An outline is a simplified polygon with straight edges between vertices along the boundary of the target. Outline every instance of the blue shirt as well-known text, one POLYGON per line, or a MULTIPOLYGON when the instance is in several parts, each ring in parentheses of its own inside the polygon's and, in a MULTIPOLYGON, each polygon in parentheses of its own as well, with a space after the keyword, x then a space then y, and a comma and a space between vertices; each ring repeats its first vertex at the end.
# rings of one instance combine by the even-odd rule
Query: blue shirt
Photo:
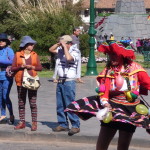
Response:
MULTIPOLYGON (((14 51, 11 49, 13 48, 7 47, 0 49, 0 68, 7 68, 7 66, 10 66, 12 64, 14 56, 14 51)), ((6 72, 7 71, 0 71, 0 80, 6 80, 7 79, 6 72)))

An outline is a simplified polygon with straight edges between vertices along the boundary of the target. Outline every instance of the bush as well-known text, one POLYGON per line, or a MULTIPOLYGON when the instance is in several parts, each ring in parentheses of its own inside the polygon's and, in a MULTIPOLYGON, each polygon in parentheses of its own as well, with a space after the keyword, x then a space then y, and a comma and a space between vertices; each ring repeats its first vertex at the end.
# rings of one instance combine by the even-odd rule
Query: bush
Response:
POLYGON ((90 50, 89 43, 89 35, 87 34, 81 34, 80 37, 80 45, 81 55, 85 57, 88 57, 89 55, 89 48, 90 50))
POLYGON ((47 55, 49 54, 48 50, 50 46, 57 42, 58 37, 59 37, 65 34, 71 34, 74 27, 83 25, 81 19, 78 14, 77 6, 68 4, 65 8, 57 1, 53 0, 44 0, 40 1, 34 0, 30 0, 29 2, 23 1, 25 0, 20 0, 21 5, 14 0, 0 0, 0 14, 1 18, 0 23, 0 32, 6 32, 6 33, 14 36, 16 40, 16 41, 12 43, 12 48, 16 50, 18 49, 19 43, 22 36, 28 35, 32 37, 33 39, 37 41, 37 43, 36 50, 39 55, 47 55))
MULTIPOLYGON (((22 0, 19 3, 15 0, 0 0, 0 18, 1 16, 0 25, 0 32, 4 32, 15 37, 16 40, 12 42, 11 46, 16 52, 19 48, 20 42, 22 36, 28 35, 32 37, 33 39, 37 41, 37 46, 36 44, 35 51, 41 56, 45 56, 50 55, 49 51, 49 47, 56 43, 58 38, 59 37, 65 34, 72 34, 72 32, 73 28, 79 26, 83 26, 83 24, 79 15, 80 9, 81 11, 81 6, 80 2, 75 5, 73 5, 69 3, 64 7, 59 3, 55 0, 41 0, 43 1, 35 0, 29 0, 29 2, 22 0), (21 6, 20 3, 24 3, 21 6)), ((80 51, 81 49, 82 56, 88 56, 89 54, 89 45, 88 43, 89 39, 89 35, 87 34, 82 34, 80 37, 81 47, 80 51)), ((52 62, 50 66, 54 66, 52 62)), ((53 58, 50 59, 53 60, 53 58)))

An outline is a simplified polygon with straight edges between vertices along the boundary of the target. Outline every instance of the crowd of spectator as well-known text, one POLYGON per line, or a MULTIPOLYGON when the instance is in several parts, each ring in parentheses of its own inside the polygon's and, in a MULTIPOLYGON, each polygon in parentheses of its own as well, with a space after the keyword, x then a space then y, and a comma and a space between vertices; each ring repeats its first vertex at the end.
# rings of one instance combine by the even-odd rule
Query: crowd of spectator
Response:
POLYGON ((150 51, 150 47, 149 49, 150 45, 150 38, 147 38, 143 39, 137 39, 136 43, 137 51, 138 53, 142 53, 142 51, 150 51))
MULTIPOLYGON (((111 33, 109 37, 106 33, 102 36, 102 35, 99 36, 99 40, 97 40, 97 46, 100 46, 101 44, 102 43, 109 40, 115 40, 115 38, 113 34, 111 33)), ((131 38, 129 37, 127 38, 121 37, 120 42, 126 44, 124 45, 129 45, 133 48, 132 49, 136 50, 136 49, 131 38)))
MULTIPOLYGON (((130 45, 134 51, 138 53, 143 54, 143 51, 150 51, 150 38, 146 38, 142 39, 138 38, 136 41, 136 43, 133 43, 133 41, 130 37, 124 38, 126 37, 121 37, 120 42, 124 44, 125 45, 130 45)), ((98 39, 97 38, 96 42, 97 40, 96 45, 98 48, 101 44, 102 43, 106 41, 111 40, 111 36, 113 36, 113 40, 115 40, 115 39, 112 33, 111 33, 109 37, 109 35, 105 33, 104 35, 100 35, 98 39)), ((107 58, 103 58, 99 57, 99 59, 97 56, 96 61, 97 62, 103 62, 107 61, 107 58)), ((87 63, 88 61, 88 57, 82 57, 82 63, 87 63)), ((95 50, 97 50, 96 48, 95 50)))
MULTIPOLYGON (((121 36, 120 42, 131 46, 133 50, 137 51, 138 53, 142 53, 143 50, 147 51, 148 49, 149 51, 150 43, 150 38, 138 39, 137 40, 135 44, 133 42, 131 38, 129 37, 126 38, 122 37, 121 36)), ((97 46, 100 46, 102 42, 104 42, 108 40, 112 40, 110 38, 112 34, 111 33, 110 37, 105 33, 102 37, 102 35, 99 36, 99 40, 97 40, 97 46)), ((113 39, 114 40, 115 40, 114 36, 113 39)))

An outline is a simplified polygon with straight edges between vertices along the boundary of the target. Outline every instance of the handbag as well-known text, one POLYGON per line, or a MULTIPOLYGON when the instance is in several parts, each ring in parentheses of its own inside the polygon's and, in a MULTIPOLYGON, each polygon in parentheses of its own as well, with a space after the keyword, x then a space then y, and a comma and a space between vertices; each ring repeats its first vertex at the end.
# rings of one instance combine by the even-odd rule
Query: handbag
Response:
POLYGON ((39 76, 37 75, 34 77, 29 74, 27 70, 28 69, 24 69, 24 73, 23 78, 22 86, 28 89, 33 90, 37 90, 40 86, 41 84, 40 83, 39 76))
MULTIPOLYGON (((27 70, 28 69, 24 69, 24 71, 22 85, 24 87, 31 90, 37 90, 40 86, 41 84, 40 83, 39 76, 37 75, 34 77, 29 74, 27 70)), ((25 61, 24 57, 23 59, 22 57, 23 64, 26 64, 25 61)))

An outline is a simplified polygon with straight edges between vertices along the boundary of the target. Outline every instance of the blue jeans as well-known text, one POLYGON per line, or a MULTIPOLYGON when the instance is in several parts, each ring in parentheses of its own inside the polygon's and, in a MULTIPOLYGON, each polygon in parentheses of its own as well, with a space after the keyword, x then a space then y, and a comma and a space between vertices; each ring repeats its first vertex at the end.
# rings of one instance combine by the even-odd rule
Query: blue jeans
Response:
POLYGON ((5 80, 0 80, 0 104, 1 112, 1 116, 6 116, 6 105, 8 109, 9 110, 9 114, 12 115, 13 115, 12 103, 9 96, 11 88, 13 83, 13 79, 11 78, 9 78, 5 80))
POLYGON ((70 120, 72 127, 77 128, 81 127, 80 126, 80 122, 78 116, 73 113, 65 112, 64 111, 69 104, 75 100, 75 91, 76 85, 75 87, 75 82, 74 80, 72 81, 67 81, 63 83, 59 83, 58 82, 56 91, 57 105, 57 117, 59 125, 63 127, 68 128, 69 126, 68 119, 70 120))

